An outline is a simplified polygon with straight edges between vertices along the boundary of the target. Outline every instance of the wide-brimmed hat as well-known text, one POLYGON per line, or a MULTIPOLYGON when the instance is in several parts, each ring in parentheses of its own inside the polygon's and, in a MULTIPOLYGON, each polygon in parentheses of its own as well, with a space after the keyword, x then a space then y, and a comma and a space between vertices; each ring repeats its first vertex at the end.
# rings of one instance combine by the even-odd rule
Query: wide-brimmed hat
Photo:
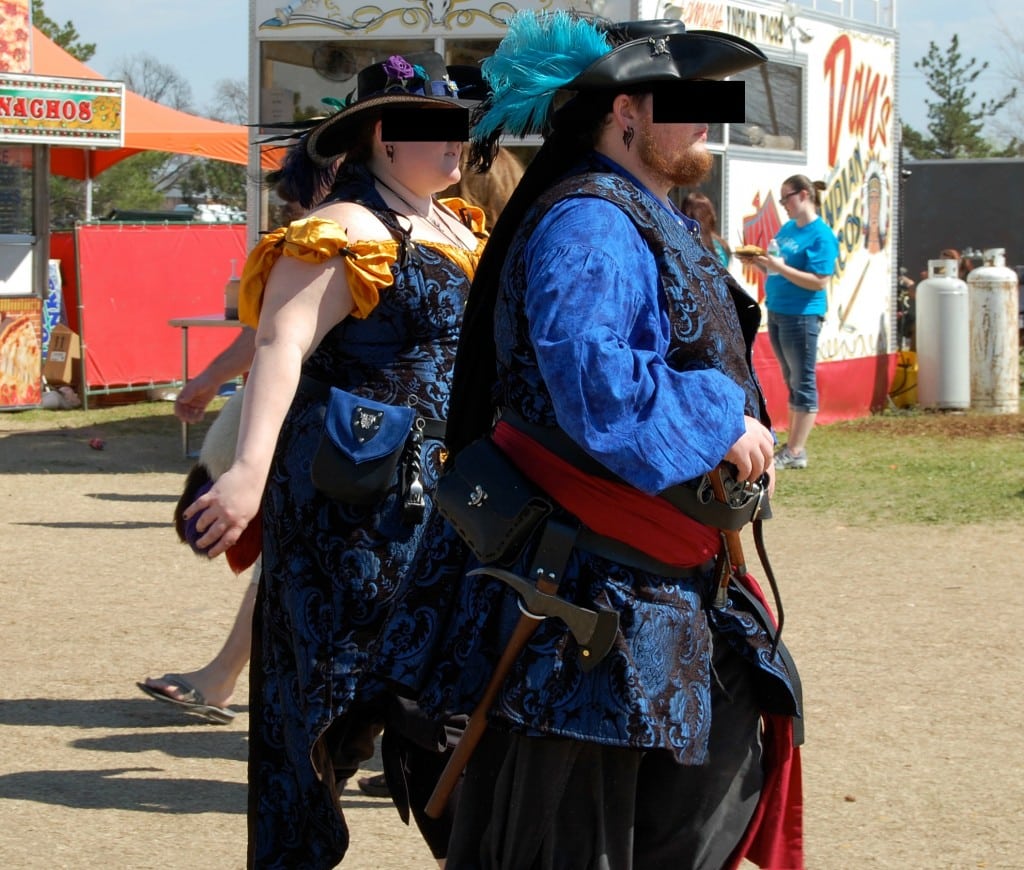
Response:
POLYGON ((489 140, 502 133, 521 136, 547 133, 554 113, 575 96, 590 92, 635 91, 648 87, 657 88, 679 82, 717 81, 768 60, 754 44, 730 34, 713 31, 687 31, 682 21, 667 19, 611 23, 563 11, 539 13, 523 9, 508 20, 508 31, 492 57, 482 62, 483 77, 492 92, 474 124, 474 140, 489 140))
POLYGON ((720 80, 766 61, 766 56, 755 45, 731 34, 714 31, 685 31, 635 39, 616 48, 594 62, 565 86, 565 90, 574 91, 627 88, 636 85, 652 85, 680 81, 720 80))
POLYGON ((349 96, 344 107, 312 128, 306 140, 307 152, 314 162, 321 165, 332 162, 351 147, 369 112, 391 106, 413 107, 420 106, 436 109, 471 109, 477 105, 485 90, 481 70, 466 64, 447 68, 440 53, 429 51, 399 55, 393 55, 384 61, 373 64, 358 72, 356 88, 349 96))

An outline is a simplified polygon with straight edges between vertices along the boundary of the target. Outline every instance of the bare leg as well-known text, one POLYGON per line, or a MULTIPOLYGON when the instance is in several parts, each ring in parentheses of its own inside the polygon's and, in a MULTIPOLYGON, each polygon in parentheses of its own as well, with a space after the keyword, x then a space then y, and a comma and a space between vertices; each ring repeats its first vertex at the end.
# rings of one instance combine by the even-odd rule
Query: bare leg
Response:
POLYGON ((816 418, 816 412, 807 412, 790 410, 790 427, 787 437, 787 448, 791 454, 798 455, 803 453, 816 418))
MULTIPOLYGON (((192 672, 177 674, 196 688, 210 705, 224 707, 230 702, 238 677, 248 662, 250 656, 252 623, 257 587, 256 582, 250 582, 247 586, 231 629, 220 651, 208 664, 192 672)), ((181 700, 182 689, 157 678, 146 678, 146 684, 159 689, 173 698, 181 700)))

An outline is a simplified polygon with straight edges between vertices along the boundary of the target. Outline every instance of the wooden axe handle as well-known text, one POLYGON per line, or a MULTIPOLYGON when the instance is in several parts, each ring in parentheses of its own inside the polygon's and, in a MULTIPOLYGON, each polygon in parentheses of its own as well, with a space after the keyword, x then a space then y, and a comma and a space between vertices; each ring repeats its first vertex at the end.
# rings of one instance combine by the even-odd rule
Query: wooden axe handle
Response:
MULTIPOLYGON (((514 663, 540 624, 542 620, 524 615, 519 620, 498 662, 481 698, 472 712, 465 729, 450 757, 425 807, 425 814, 436 819, 440 817, 469 760, 486 731, 488 715, 501 688, 514 663)), ((553 595, 557 592, 557 584, 541 578, 536 584, 540 591, 553 595)))

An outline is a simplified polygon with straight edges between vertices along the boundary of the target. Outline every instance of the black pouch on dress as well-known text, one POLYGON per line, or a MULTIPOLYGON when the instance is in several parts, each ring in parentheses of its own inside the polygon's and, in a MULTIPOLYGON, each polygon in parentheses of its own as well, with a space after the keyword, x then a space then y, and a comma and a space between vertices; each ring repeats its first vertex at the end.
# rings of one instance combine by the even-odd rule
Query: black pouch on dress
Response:
POLYGON ((406 446, 415 418, 415 411, 411 406, 387 405, 331 386, 326 407, 321 438, 312 463, 311 475, 315 488, 337 501, 355 504, 374 504, 386 495, 406 446))
POLYGON ((488 437, 473 442, 458 453, 453 462, 440 478, 435 494, 436 507, 483 563, 508 563, 514 561, 536 527, 552 513, 553 505, 544 492, 527 478, 488 437))

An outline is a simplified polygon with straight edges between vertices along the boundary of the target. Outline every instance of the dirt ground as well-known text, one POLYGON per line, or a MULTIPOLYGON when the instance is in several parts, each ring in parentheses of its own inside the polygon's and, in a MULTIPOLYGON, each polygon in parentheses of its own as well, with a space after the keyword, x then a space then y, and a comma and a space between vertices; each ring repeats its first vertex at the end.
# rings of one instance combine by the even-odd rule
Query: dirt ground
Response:
MULTIPOLYGON (((116 436, 97 427, 66 428, 59 411, 51 424, 22 424, 18 415, 0 415, 0 572, 3 679, 0 683, 0 854, 4 866, 22 868, 240 868, 244 866, 247 697, 243 680, 235 699, 236 721, 225 728, 201 723, 142 696, 133 683, 146 675, 195 668, 217 652, 244 588, 222 562, 204 563, 176 541, 168 519, 189 461, 182 456, 179 429, 168 413, 165 425, 137 436, 116 436), (105 437, 105 450, 89 449, 93 437, 105 437)), ((786 638, 803 670, 808 741, 804 751, 808 867, 813 868, 1024 868, 1024 779, 1021 775, 1024 667, 1016 639, 1024 622, 1024 596, 1019 578, 1024 550, 1019 526, 857 528, 779 510, 765 532, 786 600, 786 638)), ((415 833, 402 825, 389 802, 349 790, 344 797, 353 842, 344 866, 355 870, 429 868, 432 861, 415 833)))

